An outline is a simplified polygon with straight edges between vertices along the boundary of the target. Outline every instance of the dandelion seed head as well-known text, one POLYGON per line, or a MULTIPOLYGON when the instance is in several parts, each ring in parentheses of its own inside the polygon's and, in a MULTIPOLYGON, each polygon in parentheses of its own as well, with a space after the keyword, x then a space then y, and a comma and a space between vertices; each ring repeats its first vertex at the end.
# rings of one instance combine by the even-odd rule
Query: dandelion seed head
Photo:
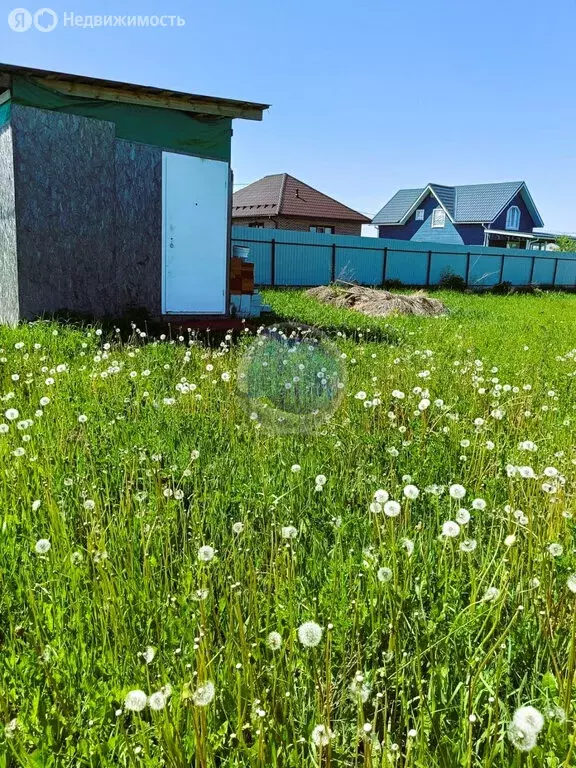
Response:
POLYGON ((165 708, 167 701, 165 694, 161 691, 158 691, 151 694, 148 700, 148 704, 151 710, 155 711, 159 711, 165 708))
POLYGON ((559 543, 552 543, 547 547, 549 554, 553 557, 558 557, 562 555, 564 551, 563 546, 559 543))
POLYGON ((456 522, 461 525, 465 525, 469 523, 470 519, 470 514, 468 510, 464 508, 460 508, 456 514, 456 522))
POLYGON ((124 708, 129 711, 140 712, 146 707, 148 699, 146 694, 141 690, 136 689, 129 692, 126 696, 124 702, 124 708))
POLYGON ((282 637, 277 631, 273 631, 268 634, 266 643, 268 647, 272 650, 279 650, 282 645, 282 637))
POLYGON ((451 497, 458 500, 463 498, 466 494, 466 490, 463 485, 457 484, 452 484, 449 489, 449 493, 451 497))
POLYGON ((215 557, 215 552, 214 548, 209 545, 204 545, 199 548, 198 553, 198 560, 201 562, 209 562, 215 557))
POLYGON ((420 492, 418 488, 414 484, 410 484, 405 486, 403 490, 404 496, 408 499, 413 500, 418 497, 420 492))
POLYGON ((393 574, 392 570, 388 567, 380 567, 377 572, 377 578, 381 583, 385 583, 389 582, 392 578, 393 574))
POLYGON ((315 647, 320 643, 323 633, 323 629, 316 623, 312 621, 308 621, 299 626, 298 631, 298 637, 301 644, 306 647, 315 647))
POLYGON ((283 539, 293 540, 297 538, 298 534, 298 530, 294 526, 288 525, 290 526, 283 526, 281 529, 281 535, 283 539))
POLYGON ((324 725, 320 724, 315 726, 312 732, 311 738, 313 743, 316 747, 323 747, 329 744, 333 737, 333 732, 328 728, 324 725))
POLYGON ((512 719, 512 723, 523 732, 537 736, 544 726, 544 718, 541 712, 534 707, 529 705, 526 705, 519 708, 515 711, 512 719))
POLYGON ((35 552, 38 554, 45 554, 49 551, 51 547, 51 542, 47 539, 39 539, 35 545, 35 552))
POLYGON ((215 696, 215 688, 213 682, 207 680, 205 683, 196 688, 192 696, 193 703, 199 707, 204 707, 209 705, 213 700, 215 696))
POLYGON ((454 538, 459 536, 460 532, 460 527, 458 523, 454 521, 447 521, 443 523, 442 530, 442 536, 449 538, 454 538))
POLYGON ((147 646, 145 650, 142 654, 142 658, 143 658, 146 664, 150 664, 153 660, 155 656, 156 652, 154 648, 151 646, 147 646))
POLYGON ((384 513, 389 517, 396 517, 400 514, 401 510, 401 506, 398 501, 390 500, 384 504, 384 513))

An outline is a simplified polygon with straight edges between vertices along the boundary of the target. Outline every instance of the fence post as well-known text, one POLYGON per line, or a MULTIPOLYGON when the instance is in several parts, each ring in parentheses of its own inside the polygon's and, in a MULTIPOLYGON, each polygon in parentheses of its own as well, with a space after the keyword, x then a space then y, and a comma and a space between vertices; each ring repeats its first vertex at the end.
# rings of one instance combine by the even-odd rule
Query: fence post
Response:
POLYGON ((502 253, 501 260, 500 270, 499 279, 499 283, 501 284, 503 280, 503 276, 505 261, 506 256, 502 253))
POLYGON ((334 283, 336 278, 336 243, 333 243, 331 253, 331 282, 334 283))
POLYGON ((534 254, 532 257, 530 276, 529 281, 529 285, 533 284, 534 273, 535 269, 535 260, 536 258, 534 254))
POLYGON ((432 261, 432 252, 430 249, 428 252, 427 266, 426 279, 426 286, 427 288, 430 284, 431 263, 432 261))
POLYGON ((466 257, 467 255, 465 282, 468 287, 469 284, 470 268, 471 256, 470 252, 467 252, 466 257))
POLYGON ((553 275, 552 286, 555 286, 556 282, 558 266, 558 259, 556 256, 555 261, 554 273, 553 275))
POLYGON ((387 261, 388 253, 388 248, 384 246, 383 253, 382 276, 382 287, 384 287, 386 280, 387 261))
POLYGON ((275 285, 275 277, 276 255, 276 241, 274 237, 271 240, 271 251, 270 274, 270 284, 273 288, 275 285))

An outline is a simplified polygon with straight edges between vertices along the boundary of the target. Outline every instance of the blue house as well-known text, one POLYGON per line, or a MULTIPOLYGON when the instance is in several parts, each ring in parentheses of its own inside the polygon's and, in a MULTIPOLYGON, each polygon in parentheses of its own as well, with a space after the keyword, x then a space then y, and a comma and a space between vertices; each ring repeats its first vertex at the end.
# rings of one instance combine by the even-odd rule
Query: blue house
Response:
POLYGON ((380 237, 402 240, 515 248, 544 248, 556 238, 552 235, 534 232, 535 228, 543 226, 543 222, 525 183, 515 182, 454 186, 431 184, 419 189, 403 189, 397 192, 373 219, 372 223, 378 226, 380 237))

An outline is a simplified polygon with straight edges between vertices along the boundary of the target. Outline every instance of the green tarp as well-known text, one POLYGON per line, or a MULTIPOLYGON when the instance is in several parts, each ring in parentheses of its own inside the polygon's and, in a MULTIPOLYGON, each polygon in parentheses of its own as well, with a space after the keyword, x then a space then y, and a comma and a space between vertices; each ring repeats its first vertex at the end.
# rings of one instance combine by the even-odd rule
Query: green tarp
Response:
MULTIPOLYGON (((15 76, 12 81, 12 102, 19 105, 72 114, 115 123, 117 138, 151 145, 170 150, 185 152, 198 156, 229 161, 230 157, 232 131, 230 118, 206 117, 176 110, 136 105, 65 95, 37 83, 26 77, 15 76)), ((9 103, 0 107, 0 125, 2 125, 3 107, 9 107, 9 103)))
POLYGON ((0 105, 0 129, 10 121, 11 109, 11 103, 9 99, 8 101, 0 105))

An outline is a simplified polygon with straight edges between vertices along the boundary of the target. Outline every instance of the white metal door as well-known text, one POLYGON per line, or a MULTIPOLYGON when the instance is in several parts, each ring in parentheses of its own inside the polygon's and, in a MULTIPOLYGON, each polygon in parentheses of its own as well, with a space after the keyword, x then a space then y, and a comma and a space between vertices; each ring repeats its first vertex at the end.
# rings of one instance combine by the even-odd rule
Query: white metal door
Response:
POLYGON ((224 314, 226 310, 226 289, 229 213, 229 164, 224 162, 171 153, 163 153, 163 311, 167 313, 190 314, 224 314))

